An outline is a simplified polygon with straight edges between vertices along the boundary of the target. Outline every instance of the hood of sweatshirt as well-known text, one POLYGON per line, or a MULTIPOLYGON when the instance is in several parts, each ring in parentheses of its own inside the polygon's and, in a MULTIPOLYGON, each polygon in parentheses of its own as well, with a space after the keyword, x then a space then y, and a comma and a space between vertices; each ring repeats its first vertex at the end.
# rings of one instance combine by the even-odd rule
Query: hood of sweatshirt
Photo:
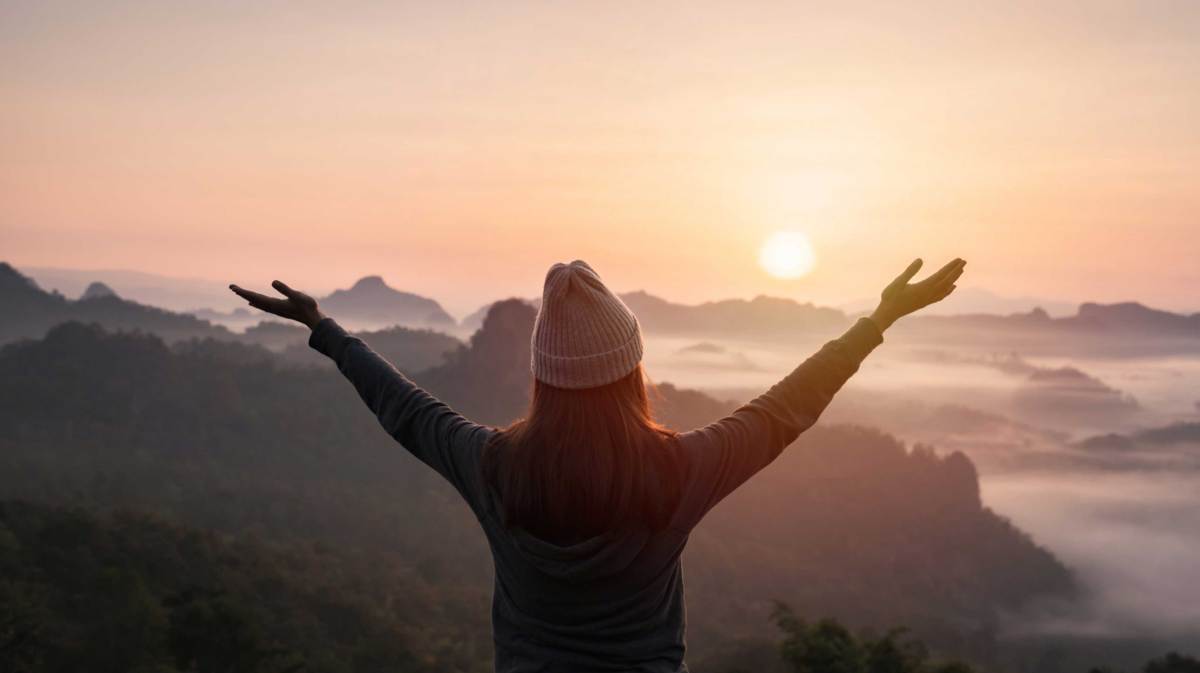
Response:
POLYGON ((548 541, 520 528, 509 531, 515 550, 533 567, 545 574, 568 582, 592 582, 609 576, 622 574, 642 553, 652 538, 651 531, 642 525, 630 528, 611 530, 576 543, 563 545, 548 541))

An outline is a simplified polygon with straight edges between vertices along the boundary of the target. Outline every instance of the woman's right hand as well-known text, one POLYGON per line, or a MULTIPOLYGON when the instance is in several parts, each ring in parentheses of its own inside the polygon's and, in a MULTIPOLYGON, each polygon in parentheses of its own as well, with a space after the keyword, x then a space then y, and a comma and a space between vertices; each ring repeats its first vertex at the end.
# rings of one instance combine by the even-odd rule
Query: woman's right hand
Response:
POLYGON ((250 306, 281 317, 302 323, 312 329, 325 317, 319 309, 317 301, 312 297, 302 292, 294 290, 282 282, 275 279, 272 283, 273 288, 286 298, 282 299, 243 289, 233 283, 229 287, 235 294, 247 300, 250 306))
POLYGON ((908 283, 922 267, 922 259, 915 259, 908 268, 883 290, 880 302, 874 313, 870 316, 882 332, 898 319, 936 302, 940 301, 951 294, 956 287, 955 283, 962 274, 966 263, 963 259, 955 259, 925 280, 912 284, 908 283))

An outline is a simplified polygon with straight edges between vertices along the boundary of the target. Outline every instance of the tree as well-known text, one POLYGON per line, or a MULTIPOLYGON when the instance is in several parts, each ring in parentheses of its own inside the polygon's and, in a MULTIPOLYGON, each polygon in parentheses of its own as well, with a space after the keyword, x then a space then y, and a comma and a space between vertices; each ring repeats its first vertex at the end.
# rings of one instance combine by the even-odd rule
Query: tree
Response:
POLYGON ((1149 661, 1143 668, 1143 673, 1200 673, 1200 660, 1192 657, 1173 652, 1169 652, 1163 656, 1149 661))
MULTIPOLYGON (((931 662, 928 650, 924 643, 910 636, 907 629, 896 627, 877 639, 867 636, 857 637, 835 620, 825 619, 810 624, 796 615, 786 604, 777 601, 771 615, 772 620, 785 635, 780 645, 780 655, 795 673, 975 673, 973 668, 961 662, 931 662)), ((1173 670, 1152 673, 1177 673, 1173 670)), ((1190 669, 1179 673, 1193 673, 1190 669)))
POLYGON ((781 655, 796 673, 866 673, 866 654, 856 638, 844 627, 834 620, 824 619, 811 625, 794 614, 788 606, 777 602, 771 617, 777 626, 786 634, 780 646, 781 655))
POLYGON ((190 593, 173 601, 168 638, 169 647, 176 666, 181 669, 198 673, 278 673, 300 670, 304 663, 285 648, 269 644, 251 608, 221 594, 205 594, 190 593))

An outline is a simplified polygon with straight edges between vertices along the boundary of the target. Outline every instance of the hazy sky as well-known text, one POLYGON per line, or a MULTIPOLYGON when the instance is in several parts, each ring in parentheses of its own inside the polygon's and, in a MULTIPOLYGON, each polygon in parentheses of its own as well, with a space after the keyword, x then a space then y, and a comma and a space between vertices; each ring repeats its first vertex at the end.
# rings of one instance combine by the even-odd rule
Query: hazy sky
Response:
POLYGON ((0 257, 17 265, 131 269, 259 283, 279 276, 300 287, 331 288, 375 272, 399 287, 435 296, 459 311, 492 296, 537 294, 545 268, 555 260, 588 259, 619 290, 643 288, 684 301, 768 293, 827 303, 871 295, 912 256, 969 258, 970 283, 1008 294, 1111 300, 1134 298, 1165 307, 1200 310, 1200 2, 926 2, 863 4, 781 2, 597 3, 7 2, 0 9, 0 257), (817 253, 816 269, 799 280, 773 280, 757 266, 758 245, 777 230, 805 231, 817 253))

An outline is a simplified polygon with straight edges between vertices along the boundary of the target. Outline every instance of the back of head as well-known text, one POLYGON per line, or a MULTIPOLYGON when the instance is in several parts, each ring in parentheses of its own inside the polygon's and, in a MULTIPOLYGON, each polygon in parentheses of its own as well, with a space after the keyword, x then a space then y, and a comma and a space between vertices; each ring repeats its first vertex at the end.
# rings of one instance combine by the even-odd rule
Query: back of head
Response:
POLYGON ((640 363, 643 352, 642 334, 636 318, 624 303, 604 285, 597 273, 581 259, 567 264, 558 263, 552 266, 546 276, 542 300, 532 335, 532 356, 531 369, 536 380, 558 388, 583 389, 611 383, 629 374, 640 363))
POLYGON ((532 335, 531 369, 536 380, 528 416, 499 433, 484 458, 485 476, 500 497, 506 526, 522 528, 545 539, 561 543, 576 542, 612 529, 636 523, 659 529, 665 526, 678 498, 679 472, 673 434, 653 422, 641 364, 643 345, 639 323, 624 303, 603 284, 595 270, 580 260, 567 264, 555 264, 547 274, 542 302, 532 335))

